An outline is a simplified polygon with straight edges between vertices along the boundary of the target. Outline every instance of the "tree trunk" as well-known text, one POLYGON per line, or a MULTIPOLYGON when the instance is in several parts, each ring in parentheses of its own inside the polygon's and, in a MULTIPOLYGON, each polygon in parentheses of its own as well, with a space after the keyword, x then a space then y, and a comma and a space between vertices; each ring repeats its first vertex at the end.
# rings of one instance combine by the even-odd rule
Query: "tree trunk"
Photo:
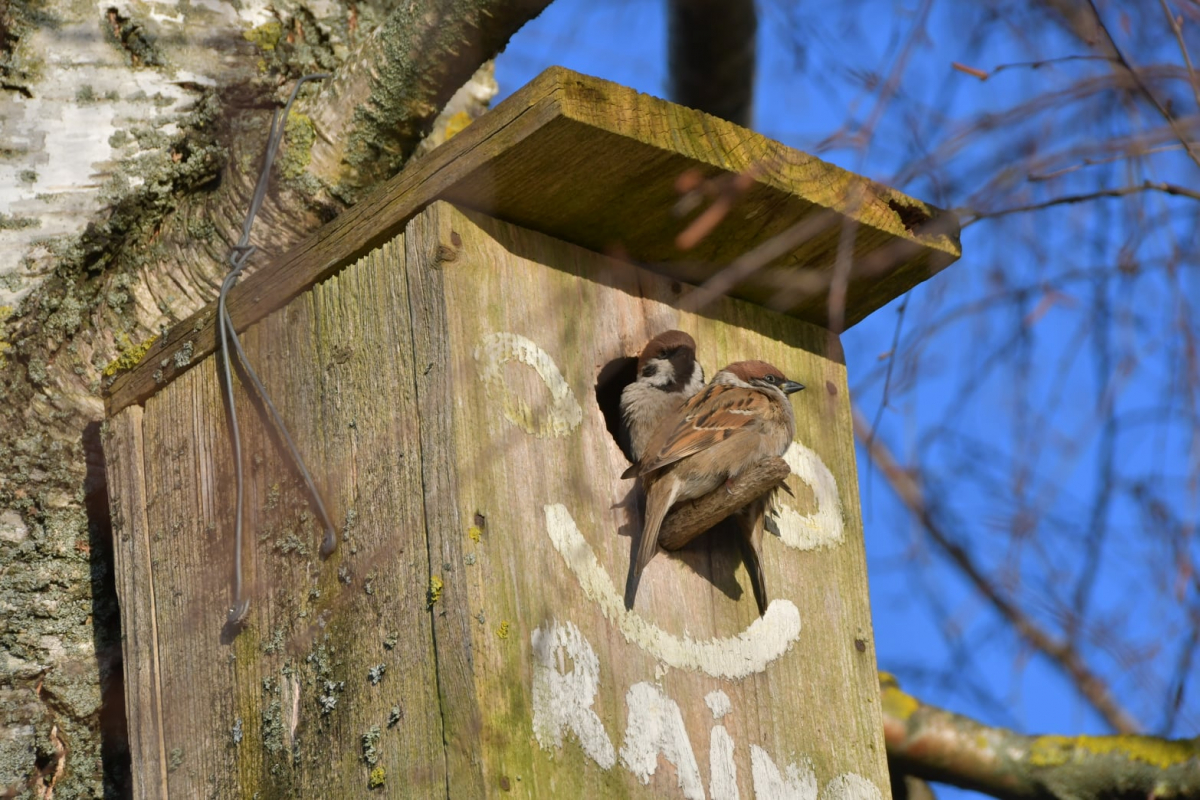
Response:
MULTIPOLYGON (((13 2, 0 9, 0 208, 0 461, 0 705, 9 711, 0 723, 0 790, 69 797, 124 793, 129 780, 120 645, 109 516, 99 439, 102 373, 112 359, 135 360, 150 337, 214 299, 260 168, 270 117, 300 75, 316 71, 371 70, 370 32, 392 20, 392 3, 323 4, 122 4, 96 7, 48 0, 39 4, 13 2)), ((409 138, 387 169, 400 165, 449 96, 545 3, 481 1, 434 9, 448 16, 435 40, 399 38, 391 43, 420 54, 410 67, 425 78, 409 103, 394 101, 387 113, 404 121, 409 138)), ((345 179, 344 167, 317 177, 309 169, 316 134, 308 113, 320 89, 311 85, 297 104, 252 241, 259 248, 250 269, 286 249, 345 206, 331 187, 345 179)), ((324 135, 363 141, 361 119, 328 103, 322 106, 340 124, 324 135)), ((485 74, 461 110, 477 117, 493 93, 485 74)))

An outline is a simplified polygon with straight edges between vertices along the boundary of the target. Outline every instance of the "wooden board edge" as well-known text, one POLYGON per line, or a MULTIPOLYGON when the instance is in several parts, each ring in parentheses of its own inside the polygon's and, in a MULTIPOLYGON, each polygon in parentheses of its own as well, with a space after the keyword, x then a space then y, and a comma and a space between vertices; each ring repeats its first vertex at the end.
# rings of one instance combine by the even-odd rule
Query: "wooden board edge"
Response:
POLYGON ((126 713, 132 769, 133 796, 139 799, 167 797, 167 761, 162 718, 162 681, 158 647, 157 616, 150 557, 150 534, 146 515, 147 493, 144 467, 143 408, 136 405, 124 409, 105 423, 103 441, 112 524, 115 582, 121 618, 126 713))
POLYGON ((481 797, 485 795, 483 771, 478 744, 482 723, 474 676, 470 609, 462 542, 467 527, 461 521, 458 499, 452 410, 454 403, 451 381, 447 315, 441 271, 443 264, 458 257, 450 225, 452 206, 438 201, 411 219, 405 231, 405 267, 408 280, 418 406, 421 423, 421 460, 431 585, 438 587, 438 595, 432 606, 435 656, 446 750, 448 797, 481 797))
MULTIPOLYGON (((856 222, 913 245, 919 250, 937 252, 952 258, 947 264, 961 257, 960 226, 953 211, 941 209, 898 190, 847 170, 813 155, 791 148, 762 134, 694 109, 686 109, 703 121, 706 138, 757 139, 769 151, 819 163, 822 169, 844 181, 861 184, 892 211, 891 215, 863 214, 868 204, 852 197, 843 198, 829 209, 856 222)), ((657 140, 644 136, 636 121, 645 115, 615 117, 596 114, 596 93, 602 91, 607 97, 618 96, 620 100, 610 104, 633 108, 646 104, 661 106, 665 117, 677 106, 668 101, 623 85, 557 68, 562 72, 559 80, 562 86, 561 114, 571 121, 658 147, 726 172, 750 174, 755 182, 790 195, 794 190, 781 177, 778 169, 766 168, 752 162, 736 163, 717 162, 701 151, 681 149, 681 139, 657 140)))

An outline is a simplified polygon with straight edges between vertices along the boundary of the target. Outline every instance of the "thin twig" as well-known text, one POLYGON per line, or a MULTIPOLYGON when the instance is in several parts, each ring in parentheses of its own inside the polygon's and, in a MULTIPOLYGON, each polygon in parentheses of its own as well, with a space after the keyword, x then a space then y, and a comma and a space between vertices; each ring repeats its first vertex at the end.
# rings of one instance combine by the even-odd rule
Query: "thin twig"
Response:
POLYGON ((1100 190, 1093 192, 1068 195, 1036 203, 1027 204, 989 212, 976 211, 969 209, 958 209, 956 213, 970 218, 962 223, 963 229, 984 219, 993 219, 1014 214, 1041 210, 1052 207, 1079 203, 1098 199, 1122 197, 1152 191, 1200 201, 1200 192, 1174 184, 1158 181, 1146 181, 1142 183, 1117 188, 1100 190))
POLYGON ((1134 159, 1165 152, 1179 151, 1185 149, 1182 144, 1177 143, 1165 146, 1149 148, 1145 150, 1134 152, 1127 152, 1104 158, 1085 157, 1079 163, 1046 173, 1030 173, 1026 179, 1031 182, 1041 182, 1050 180, 1090 166, 1103 165, 1120 161, 1134 159))
POLYGON ((1187 67, 1194 98, 1200 110, 1200 88, 1190 55, 1184 40, 1181 27, 1175 16, 1171 13, 1166 0, 1160 0, 1160 4, 1168 20, 1177 42, 1181 53, 1187 67))
POLYGON ((1178 122, 1163 105, 1150 89, 1119 46, 1106 25, 1094 0, 1088 0, 1097 24, 1108 41, 1121 64, 1127 71, 1140 90, 1170 126, 1195 164, 1200 168, 1200 156, 1194 149, 1185 131, 1179 126, 1178 122))
MULTIPOLYGON (((679 306, 680 310, 697 311, 722 297, 776 260, 792 252, 805 242, 823 233, 834 225, 840 215, 832 209, 826 209, 813 216, 807 217, 740 256, 683 299, 679 306)), ((814 291, 820 287, 814 286, 814 291)))
POLYGON ((988 71, 957 62, 952 62, 951 66, 956 70, 977 78, 981 81, 985 81, 999 73, 1007 70, 1023 68, 1035 69, 1058 63, 1076 61, 1097 61, 1116 62, 1116 59, 1105 56, 1079 54, 1025 62, 1015 62, 1002 64, 988 71))

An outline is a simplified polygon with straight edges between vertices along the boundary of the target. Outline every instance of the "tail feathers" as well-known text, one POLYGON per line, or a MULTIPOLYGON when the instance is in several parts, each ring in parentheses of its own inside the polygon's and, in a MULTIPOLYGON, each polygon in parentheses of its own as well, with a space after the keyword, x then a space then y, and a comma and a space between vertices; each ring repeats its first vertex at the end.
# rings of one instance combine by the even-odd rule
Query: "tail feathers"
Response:
POLYGON ((672 479, 668 478, 652 484, 647 493, 647 500, 643 530, 634 555, 631 559, 625 594, 625 605, 628 610, 633 607, 642 571, 656 553, 658 546, 658 537, 661 525, 678 492, 678 483, 672 479))
POLYGON ((736 514, 737 522, 742 534, 739 538, 744 562, 748 572, 760 615, 764 614, 769 603, 764 574, 761 562, 762 540, 767 502, 765 497, 751 503, 736 514))

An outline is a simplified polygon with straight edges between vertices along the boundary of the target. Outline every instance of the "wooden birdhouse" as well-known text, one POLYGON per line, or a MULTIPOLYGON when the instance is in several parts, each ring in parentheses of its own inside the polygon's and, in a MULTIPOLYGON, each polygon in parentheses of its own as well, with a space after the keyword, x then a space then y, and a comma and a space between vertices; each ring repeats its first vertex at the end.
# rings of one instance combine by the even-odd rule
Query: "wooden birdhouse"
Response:
POLYGON ((174 327, 109 384, 105 449, 114 526, 134 777, 138 797, 484 797, 887 798, 887 781, 845 365, 834 328, 852 324, 958 258, 957 224, 930 206, 728 123, 600 80, 552 68, 285 256, 258 269, 231 292, 229 306, 247 352, 312 472, 342 540, 324 560, 313 506, 260 404, 239 387, 235 401, 242 423, 247 533, 241 554, 250 609, 240 629, 225 627, 234 570, 234 467, 214 346, 215 303, 174 327), (708 376, 732 360, 764 359, 809 387, 792 397, 797 435, 785 458, 792 471, 762 546, 771 603, 760 617, 738 549, 716 530, 649 562, 632 609, 621 597, 640 514, 613 412, 629 360, 651 336, 673 327, 691 333, 708 376))

